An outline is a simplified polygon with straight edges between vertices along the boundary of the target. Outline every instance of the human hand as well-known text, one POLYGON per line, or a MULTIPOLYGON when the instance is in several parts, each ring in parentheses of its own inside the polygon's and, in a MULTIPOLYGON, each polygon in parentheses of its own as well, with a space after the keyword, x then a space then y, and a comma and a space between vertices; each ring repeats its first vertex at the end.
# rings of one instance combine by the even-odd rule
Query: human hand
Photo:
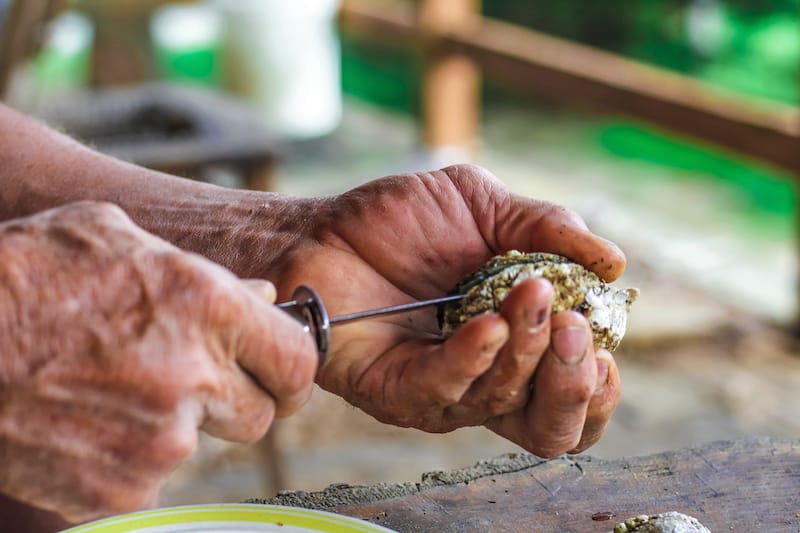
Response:
MULTIPOLYGON (((611 353, 591 345, 590 327, 583 316, 571 311, 550 316, 553 288, 546 280, 530 280, 513 289, 498 314, 476 316, 443 343, 433 309, 338 326, 333 332, 330 357, 317 376, 319 384, 384 422, 438 433, 481 424, 534 453, 545 457, 586 449, 600 438, 619 399, 619 375, 611 353)), ((315 200, 297 233, 305 232, 307 239, 296 239, 273 266, 281 299, 287 299, 296 284, 310 284, 321 294, 331 315, 443 296, 460 278, 482 266, 492 256, 510 249, 563 254, 612 282, 624 271, 625 257, 615 245, 589 232, 579 216, 559 206, 518 196, 486 171, 476 166, 454 166, 436 172, 386 177, 330 199, 315 200)))
POLYGON ((227 270, 193 254, 186 253, 138 228, 117 208, 106 204, 78 203, 0 225, 0 465, 0 492, 22 502, 59 513, 73 523, 153 505, 166 476, 195 448, 198 428, 218 437, 235 441, 252 441, 261 437, 275 418, 295 411, 309 396, 317 364, 314 343, 297 322, 271 304, 275 297, 274 287, 266 282, 243 283, 227 270))

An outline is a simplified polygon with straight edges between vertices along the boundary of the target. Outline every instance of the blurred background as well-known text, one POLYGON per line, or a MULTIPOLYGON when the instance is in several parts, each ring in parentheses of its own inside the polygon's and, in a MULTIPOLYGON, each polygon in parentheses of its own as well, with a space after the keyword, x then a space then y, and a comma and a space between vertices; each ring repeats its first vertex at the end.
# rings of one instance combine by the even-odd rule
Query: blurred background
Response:
MULTIPOLYGON (((623 398, 604 439, 588 453, 605 458, 647 454, 721 439, 800 436, 800 360, 799 354, 797 182, 800 167, 800 0, 652 0, 531 2, 527 0, 203 0, 0 0, 0 84, 7 102, 111 154, 153 168, 225 186, 277 191, 300 196, 334 194, 383 175, 472 161, 487 167, 518 193, 561 203, 579 212, 594 231, 622 245, 630 267, 619 283, 641 288, 625 340, 616 354, 623 378, 623 398)), ((478 460, 519 449, 477 427, 439 436, 385 426, 318 389, 309 405, 295 417, 279 421, 262 443, 238 446, 204 437, 196 454, 174 474, 164 494, 164 504, 219 502, 274 495, 279 490, 318 490, 334 482, 365 484, 419 480, 421 472, 469 466, 478 460)))

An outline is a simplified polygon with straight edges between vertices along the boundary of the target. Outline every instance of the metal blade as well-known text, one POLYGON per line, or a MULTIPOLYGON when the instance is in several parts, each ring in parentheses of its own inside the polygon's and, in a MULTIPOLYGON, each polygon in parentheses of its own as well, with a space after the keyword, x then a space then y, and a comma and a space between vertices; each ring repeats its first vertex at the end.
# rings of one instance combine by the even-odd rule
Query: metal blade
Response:
POLYGON ((330 328, 335 325, 381 316, 412 311, 423 307, 460 300, 465 297, 465 294, 451 295, 434 299, 380 308, 329 318, 322 300, 315 290, 308 286, 303 285, 296 287, 291 301, 276 304, 278 308, 282 309, 302 324, 306 331, 312 335, 316 343, 319 356, 319 368, 325 363, 330 342, 330 328))
POLYGON ((331 326, 374 317, 379 316, 408 312, 420 308, 437 304, 455 301, 462 299, 467 295, 464 294, 457 294, 434 299, 386 307, 337 316, 330 318, 330 324, 331 326))

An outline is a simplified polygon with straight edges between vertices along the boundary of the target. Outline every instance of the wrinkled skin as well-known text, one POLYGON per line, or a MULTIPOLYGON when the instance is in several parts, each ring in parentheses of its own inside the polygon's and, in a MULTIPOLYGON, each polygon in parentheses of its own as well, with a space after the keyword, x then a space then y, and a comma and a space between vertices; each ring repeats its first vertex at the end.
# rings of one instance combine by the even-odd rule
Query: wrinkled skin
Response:
MULTIPOLYGON (((135 226, 119 208, 107 204, 77 203, 0 225, 0 410, 0 491, 41 509, 56 511, 71 523, 152 506, 165 479, 195 447, 198 429, 232 441, 254 441, 264 434, 274 417, 292 414, 309 396, 317 363, 316 348, 300 325, 273 306, 275 288, 265 281, 244 283, 225 269, 197 255, 186 253, 135 226)), ((67 525, 51 519, 46 528, 67 525)))
MULTIPOLYGON (((282 312, 267 304, 274 295, 259 297, 226 270, 174 248, 135 227, 114 208, 81 204, 0 225, 4 233, 16 227, 11 254, 0 259, 4 276, 28 272, 6 286, 32 294, 0 296, 1 353, 30 353, 29 360, 4 359, 0 424, 0 462, 15 466, 0 474, 0 492, 76 521, 149 506, 167 475, 194 446, 198 427, 225 438, 250 441, 264 433, 273 415, 290 414, 305 398, 317 363, 310 337, 282 312), (29 262, 7 271, 21 259, 29 262)), ((153 174, 97 156, 65 142, 64 154, 92 162, 80 168, 98 169, 93 182, 76 189, 68 178, 34 187, 35 195, 18 184, 9 215, 17 217, 83 197, 115 200, 142 228, 226 267, 239 276, 263 278, 276 284, 279 300, 287 300, 297 284, 309 284, 321 293, 332 315, 440 296, 494 255, 512 248, 566 255, 611 282, 624 271, 625 259, 618 247, 592 234, 578 216, 558 206, 513 195, 502 183, 480 167, 458 166, 430 173, 388 177, 331 198, 297 199, 266 193, 227 190, 153 174)), ((530 280, 514 288, 499 313, 476 317, 442 343, 433 309, 335 327, 329 361, 316 374, 317 383, 386 423, 438 432, 480 424, 534 453, 547 457, 587 448, 601 437, 619 398, 619 376, 612 355, 590 345, 589 325, 580 314, 568 312, 549 317, 553 289, 547 281, 530 280)))
MULTIPOLYGON (((619 399, 619 375, 611 353, 591 346, 590 326, 580 313, 566 312, 549 317, 553 288, 546 280, 530 280, 513 289, 498 314, 480 315, 463 326, 448 340, 442 343, 433 309, 340 326, 333 329, 330 359, 320 371, 316 382, 384 422, 434 432, 447 432, 462 426, 483 425, 530 451, 545 457, 584 450, 600 438, 619 399)), ((492 256, 510 249, 558 253, 577 261, 611 282, 624 271, 625 257, 615 245, 590 233, 579 216, 557 205, 516 196, 483 168, 465 165, 434 172, 383 178, 341 195, 317 201, 306 210, 313 215, 295 233, 304 236, 286 248, 269 271, 278 286, 280 299, 288 299, 296 284, 311 284, 322 296, 331 315, 441 296, 492 256)))

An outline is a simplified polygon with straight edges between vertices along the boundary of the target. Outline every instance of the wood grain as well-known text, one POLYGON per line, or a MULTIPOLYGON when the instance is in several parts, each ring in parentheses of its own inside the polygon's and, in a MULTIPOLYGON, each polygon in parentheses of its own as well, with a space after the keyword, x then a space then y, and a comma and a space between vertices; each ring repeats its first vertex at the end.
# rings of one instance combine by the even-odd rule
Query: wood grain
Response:
POLYGON ((696 517, 713 532, 800 531, 800 441, 757 440, 726 441, 649 456, 607 461, 586 455, 568 456, 546 461, 530 455, 518 454, 500 457, 463 470, 425 474, 421 483, 364 487, 336 486, 319 493, 284 493, 266 502, 322 509, 357 517, 402 532, 432 531, 441 532, 608 532, 618 522, 635 515, 677 511, 696 517), (593 521, 592 515, 605 512, 615 514, 609 521, 593 521))

